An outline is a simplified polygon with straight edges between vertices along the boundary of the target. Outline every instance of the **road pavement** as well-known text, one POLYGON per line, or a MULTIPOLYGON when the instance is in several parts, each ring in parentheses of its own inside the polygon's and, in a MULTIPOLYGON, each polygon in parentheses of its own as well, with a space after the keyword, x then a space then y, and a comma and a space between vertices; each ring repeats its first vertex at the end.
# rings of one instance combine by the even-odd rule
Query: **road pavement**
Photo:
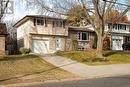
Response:
POLYGON ((130 87, 130 75, 126 75, 128 76, 124 76, 112 77, 100 78, 88 79, 84 80, 72 81, 56 82, 52 83, 44 83, 25 86, 18 86, 21 87, 130 87))

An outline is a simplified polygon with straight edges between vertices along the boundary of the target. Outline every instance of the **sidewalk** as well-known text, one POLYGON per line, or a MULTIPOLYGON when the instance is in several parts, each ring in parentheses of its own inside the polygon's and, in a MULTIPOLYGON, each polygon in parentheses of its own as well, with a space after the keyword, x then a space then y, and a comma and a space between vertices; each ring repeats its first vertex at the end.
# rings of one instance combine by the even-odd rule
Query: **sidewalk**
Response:
POLYGON ((50 63, 65 70, 78 75, 82 77, 89 78, 104 77, 114 76, 125 75, 130 75, 130 64, 119 64, 105 65, 93 66, 89 66, 85 64, 84 64, 74 61, 73 60, 58 56, 50 55, 46 55, 44 56, 40 56, 41 58, 50 63))

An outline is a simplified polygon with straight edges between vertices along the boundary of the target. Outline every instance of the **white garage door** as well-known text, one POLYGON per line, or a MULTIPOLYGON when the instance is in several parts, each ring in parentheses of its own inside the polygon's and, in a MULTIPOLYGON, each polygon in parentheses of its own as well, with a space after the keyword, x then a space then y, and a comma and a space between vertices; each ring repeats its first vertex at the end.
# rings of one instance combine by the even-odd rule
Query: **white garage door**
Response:
POLYGON ((122 39, 113 39, 112 46, 112 50, 122 50, 122 39))
POLYGON ((49 41, 47 40, 33 40, 32 46, 33 48, 33 53, 43 53, 44 54, 49 53, 49 41))

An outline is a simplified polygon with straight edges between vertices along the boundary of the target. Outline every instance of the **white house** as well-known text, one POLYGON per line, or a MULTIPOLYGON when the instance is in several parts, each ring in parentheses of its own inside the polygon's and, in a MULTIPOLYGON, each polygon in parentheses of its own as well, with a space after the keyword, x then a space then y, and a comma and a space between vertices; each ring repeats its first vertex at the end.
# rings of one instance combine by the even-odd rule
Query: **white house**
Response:
POLYGON ((32 53, 42 53, 46 54, 49 53, 53 53, 57 51, 58 50, 64 50, 65 44, 65 39, 68 35, 68 31, 66 25, 66 20, 64 19, 62 19, 51 17, 40 15, 28 15, 26 16, 20 20, 14 25, 17 29, 17 40, 18 48, 22 47, 29 48, 30 48, 32 53))
POLYGON ((111 44, 110 42, 111 46, 111 49, 114 50, 123 50, 122 45, 124 43, 129 41, 130 39, 130 24, 124 23, 113 24, 113 25, 110 23, 109 23, 104 27, 111 32, 109 32, 109 33, 111 37, 111 44))

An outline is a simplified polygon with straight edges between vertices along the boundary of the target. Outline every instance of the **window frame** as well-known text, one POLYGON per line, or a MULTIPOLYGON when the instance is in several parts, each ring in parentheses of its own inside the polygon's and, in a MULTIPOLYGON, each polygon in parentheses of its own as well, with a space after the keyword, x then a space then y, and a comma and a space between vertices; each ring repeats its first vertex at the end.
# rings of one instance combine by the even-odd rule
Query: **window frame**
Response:
POLYGON ((44 19, 37 18, 36 21, 36 25, 39 26, 44 26, 45 21, 44 20, 44 19), (39 24, 38 22, 39 20, 39 24))
POLYGON ((64 27, 63 22, 63 20, 53 20, 53 27, 61 27, 59 28, 63 27, 62 28, 64 27))
POLYGON ((34 21, 34 26, 42 26, 47 27, 48 25, 47 24, 47 20, 45 19, 35 18, 34 21), (38 22, 39 20, 39 24, 38 22))
POLYGON ((89 32, 78 32, 77 35, 77 41, 89 41, 89 32), (83 40, 83 33, 86 34, 86 40, 83 40))
POLYGON ((117 31, 122 30, 127 30, 127 25, 123 24, 113 24, 113 25, 109 23, 108 26, 108 28, 109 30, 111 25, 113 30, 119 30, 117 31))

